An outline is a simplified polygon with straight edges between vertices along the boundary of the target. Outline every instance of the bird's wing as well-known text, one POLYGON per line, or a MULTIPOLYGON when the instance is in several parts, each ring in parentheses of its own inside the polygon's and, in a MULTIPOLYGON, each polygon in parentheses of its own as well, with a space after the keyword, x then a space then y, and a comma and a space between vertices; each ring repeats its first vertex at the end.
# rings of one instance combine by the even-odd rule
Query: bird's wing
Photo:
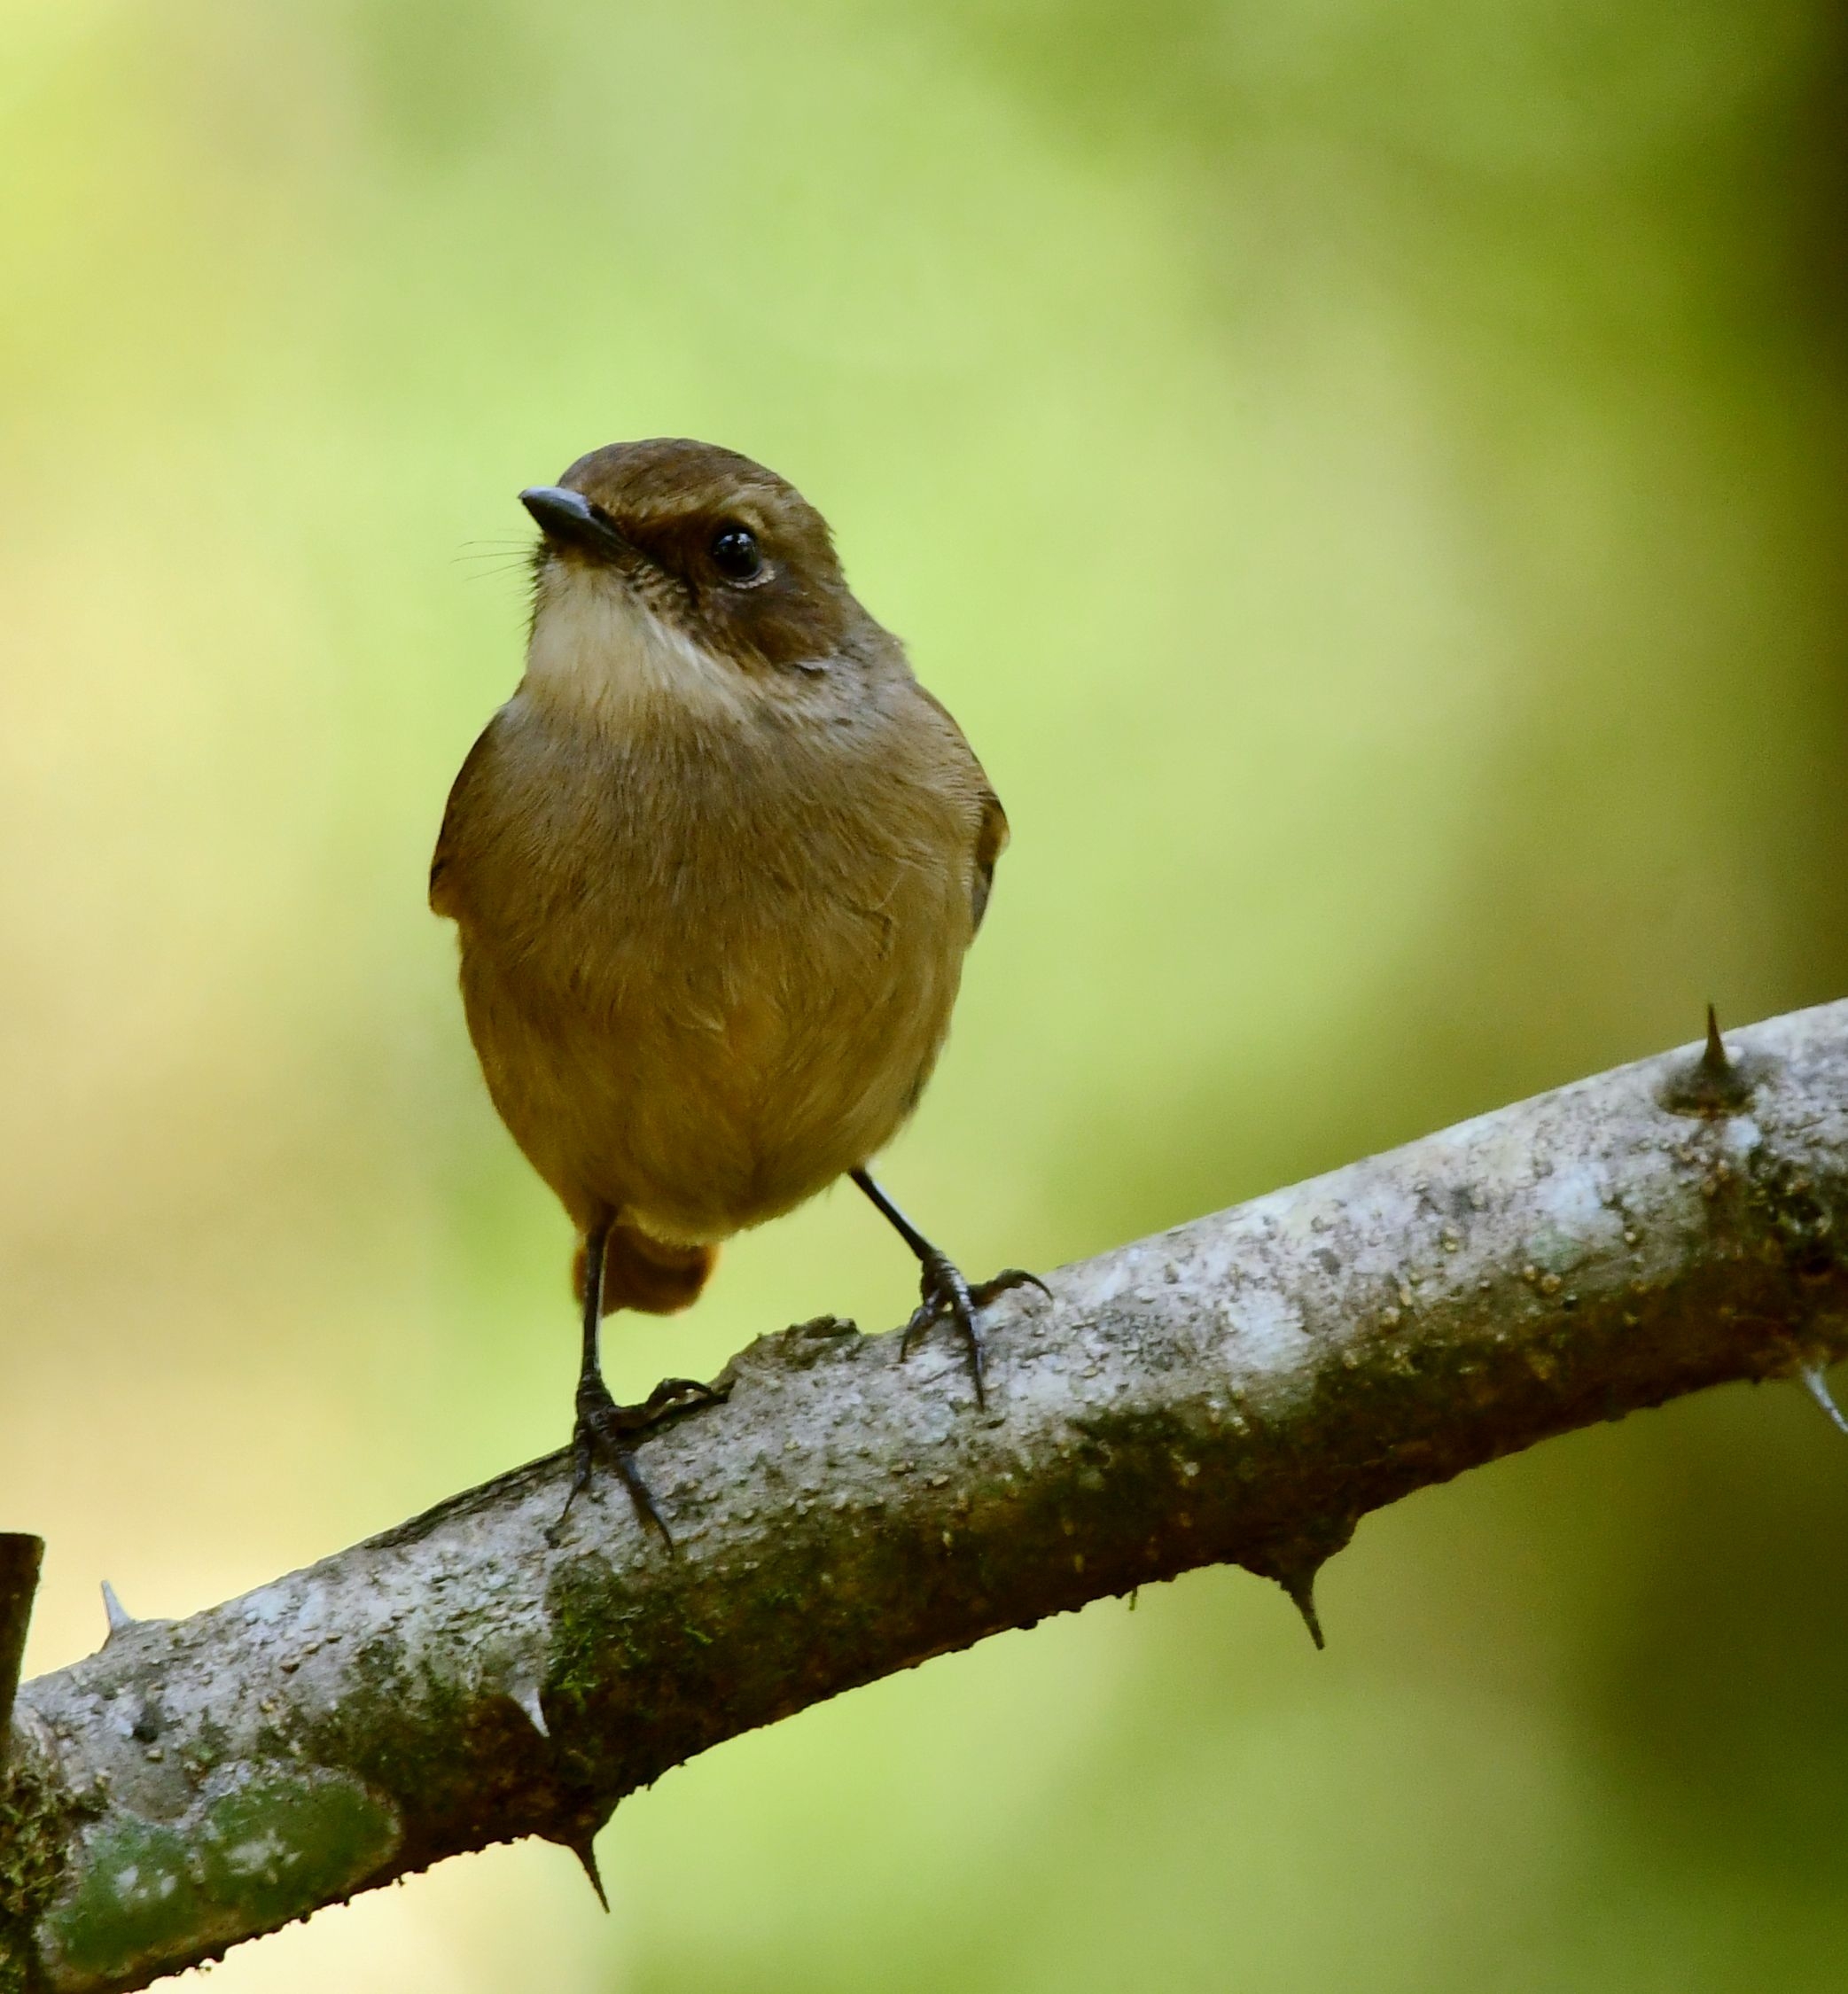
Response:
POLYGON ((974 874, 971 884, 972 935, 980 929, 991 893, 995 864, 1009 842, 1010 831, 1005 813, 995 792, 985 788, 980 797, 981 814, 974 853, 974 874))
POLYGON ((981 925, 991 894, 995 864, 1009 842, 1010 830, 1005 812, 955 718, 938 697, 907 672, 911 690, 936 714, 955 759, 980 784, 978 796, 979 814, 971 885, 971 939, 981 925))
POLYGON ((492 721, 473 744, 451 786, 429 873, 429 906, 436 915, 456 919, 460 912, 458 863, 462 822, 469 806, 469 792, 493 758, 495 727, 492 721))

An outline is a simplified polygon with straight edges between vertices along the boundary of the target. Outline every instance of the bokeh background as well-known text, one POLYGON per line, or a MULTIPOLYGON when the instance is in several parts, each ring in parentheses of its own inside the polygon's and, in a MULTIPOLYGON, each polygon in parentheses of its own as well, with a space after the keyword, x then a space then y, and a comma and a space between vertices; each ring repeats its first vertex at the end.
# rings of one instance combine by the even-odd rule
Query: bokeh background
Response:
MULTIPOLYGON (((979 745, 1017 830, 939 1080, 888 1165, 893 1188, 971 1267, 1076 1257, 1694 1033, 1710 995, 1733 1023, 1848 992, 1844 17, 1824 0, 889 0, 887 4, 462 0, 0 0, 0 1522, 51 1540, 28 1667, 55 1667, 96 1645, 105 1575, 138 1614, 186 1613, 562 1441, 573 1359, 565 1222, 500 1131, 477 1079, 423 874, 450 773, 519 669, 526 526, 513 495, 604 440, 667 432, 721 439, 783 469, 834 519, 852 577, 979 745)), ((1202 1573, 874 1686, 714 1753, 623 1805, 602 1842, 613 1918, 554 1849, 493 1850, 233 1954, 221 1989, 783 1994, 886 1990, 1840 1990, 1848 1925, 1848 1448, 1791 1390, 1733 1390, 1547 1447, 1372 1518, 1322 1582, 1330 1651, 1315 1655, 1282 1595, 1240 1572, 1202 1573)), ((716 1367, 752 1334, 830 1308, 888 1325, 911 1298, 907 1257, 844 1193, 737 1245, 695 1315, 612 1336, 618 1389, 716 1367)))

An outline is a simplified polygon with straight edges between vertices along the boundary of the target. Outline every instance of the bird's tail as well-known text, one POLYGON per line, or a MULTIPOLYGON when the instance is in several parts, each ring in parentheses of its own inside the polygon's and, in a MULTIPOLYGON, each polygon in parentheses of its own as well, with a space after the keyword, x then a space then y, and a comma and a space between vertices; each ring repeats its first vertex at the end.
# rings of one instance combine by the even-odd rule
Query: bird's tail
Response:
MULTIPOLYGON (((656 1314, 671 1314, 688 1307, 698 1296, 717 1261, 718 1248, 711 1245, 677 1245, 658 1240, 620 1222, 610 1228, 605 1249, 602 1312, 605 1315, 624 1308, 656 1314)), ((581 1304, 584 1296, 586 1249, 581 1241, 573 1258, 573 1289, 581 1304)))

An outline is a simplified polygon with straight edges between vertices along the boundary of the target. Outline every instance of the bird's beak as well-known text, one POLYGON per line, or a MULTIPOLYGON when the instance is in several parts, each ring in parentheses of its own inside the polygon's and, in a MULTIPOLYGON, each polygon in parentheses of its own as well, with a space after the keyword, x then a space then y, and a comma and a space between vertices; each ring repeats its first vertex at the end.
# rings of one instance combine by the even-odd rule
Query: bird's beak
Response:
POLYGON ((578 492, 557 486, 526 488, 519 495, 520 500, 538 525, 548 541, 559 546, 572 547, 606 559, 614 559, 628 551, 628 544, 605 512, 578 492))

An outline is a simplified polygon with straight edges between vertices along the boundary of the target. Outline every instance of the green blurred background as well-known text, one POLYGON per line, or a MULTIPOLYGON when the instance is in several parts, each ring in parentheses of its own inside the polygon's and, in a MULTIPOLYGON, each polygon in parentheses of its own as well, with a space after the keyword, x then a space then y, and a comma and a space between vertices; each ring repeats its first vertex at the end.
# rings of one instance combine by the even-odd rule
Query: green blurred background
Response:
MULTIPOLYGON (((29 1666, 55 1667, 96 1645, 104 1575, 142 1615, 200 1608, 564 1439, 573 1356, 564 1220, 501 1133, 479 1084, 422 877, 449 775, 519 669, 526 525, 513 495, 604 440, 670 432, 722 440, 784 470, 834 519, 852 578, 979 744, 1016 828, 940 1076, 888 1178, 966 1266, 1058 1263, 1694 1033, 1708 996, 1733 1023, 1848 992, 1844 491, 1848 30, 1825 0, 1319 0, 599 5, 572 0, 0 0, 0 1521, 51 1540, 29 1666)), ((493 1850, 234 1954, 213 1984, 232 1990, 1840 1990, 1848 1975, 1848 1449, 1794 1391, 1737 1390, 1555 1445, 1373 1518, 1322 1582, 1330 1652, 1316 1656, 1282 1595, 1236 1571, 1200 1574, 872 1687, 715 1753, 624 1805, 603 1839, 612 1920, 557 1850, 493 1850)), ((838 1194, 737 1247, 693 1317, 616 1328, 618 1390, 716 1367, 752 1334, 830 1308, 888 1325, 911 1298, 908 1259, 856 1197, 838 1194)))

